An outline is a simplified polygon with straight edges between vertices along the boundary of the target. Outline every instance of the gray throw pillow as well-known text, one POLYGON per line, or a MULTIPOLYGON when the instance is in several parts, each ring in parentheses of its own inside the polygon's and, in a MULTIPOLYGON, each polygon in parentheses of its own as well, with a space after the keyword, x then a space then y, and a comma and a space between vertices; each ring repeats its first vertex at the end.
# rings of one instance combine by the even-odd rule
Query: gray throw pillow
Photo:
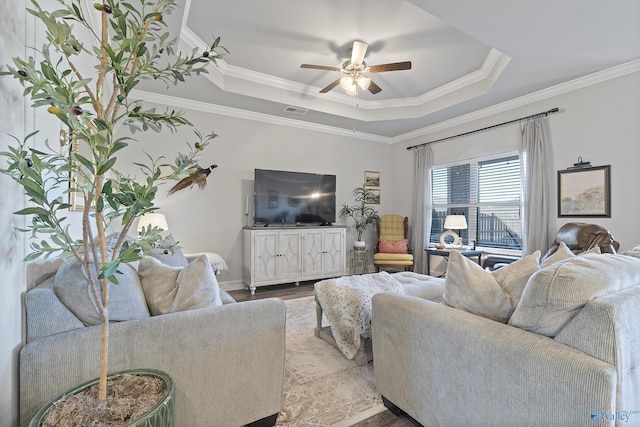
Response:
POLYGON ((158 315, 218 305, 222 305, 219 286, 214 273, 206 256, 202 255, 183 268, 165 265, 153 257, 147 256, 142 259, 139 266, 139 273, 147 304, 152 315, 158 315))
MULTIPOLYGON (((160 261, 164 264, 169 266, 176 267, 186 267, 189 263, 185 256, 180 248, 175 248, 173 255, 169 252, 165 253, 165 249, 155 249, 149 252, 147 255, 160 261)), ((173 236, 169 234, 166 239, 172 245, 177 243, 173 236)))
POLYGON ((587 302, 600 296, 616 292, 640 283, 640 259, 621 255, 607 254, 588 253, 568 259, 566 262, 556 262, 532 275, 525 288, 519 303, 509 322, 513 326, 553 338, 577 315, 587 302))
MULTIPOLYGON (((98 311, 93 297, 90 290, 89 283, 79 262, 73 258, 64 262, 57 271, 54 281, 53 288, 56 295, 67 308, 86 325, 97 325, 101 323, 98 311)), ((127 264, 121 264, 118 270, 122 273, 117 275, 118 284, 109 283, 109 321, 125 321, 146 318, 150 316, 136 269, 127 264)))

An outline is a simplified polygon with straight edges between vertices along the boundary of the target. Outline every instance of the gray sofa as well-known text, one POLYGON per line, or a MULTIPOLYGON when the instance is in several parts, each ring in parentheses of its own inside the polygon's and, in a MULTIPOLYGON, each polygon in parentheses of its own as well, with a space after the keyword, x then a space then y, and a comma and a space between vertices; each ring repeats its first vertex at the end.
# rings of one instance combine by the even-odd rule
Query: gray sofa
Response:
POLYGON ((640 260, 622 255, 600 255, 590 254, 544 267, 530 277, 508 325, 456 308, 431 301, 398 294, 378 294, 373 297, 372 334, 376 387, 388 407, 397 412, 404 412, 425 426, 537 426, 640 425, 640 322, 640 260), (524 319, 535 312, 538 319, 524 319))
MULTIPOLYGON (((281 408, 285 349, 285 305, 279 298, 237 303, 225 292, 221 291, 223 305, 112 323, 110 329, 109 372, 135 368, 152 368, 167 372, 176 383, 176 426, 195 427, 258 425, 273 425, 281 408)), ((100 325, 87 327, 57 298, 51 278, 27 292, 25 297, 26 319, 26 343, 20 353, 20 417, 22 426, 26 426, 40 407, 72 387, 99 376, 100 325)))

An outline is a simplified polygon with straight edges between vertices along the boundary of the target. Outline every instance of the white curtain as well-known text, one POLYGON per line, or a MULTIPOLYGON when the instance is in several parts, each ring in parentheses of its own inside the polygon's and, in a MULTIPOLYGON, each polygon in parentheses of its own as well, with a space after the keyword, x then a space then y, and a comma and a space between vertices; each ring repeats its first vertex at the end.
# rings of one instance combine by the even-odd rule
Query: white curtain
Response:
POLYGON ((429 146, 421 146, 413 149, 414 159, 414 173, 412 217, 410 222, 413 224, 411 236, 414 253, 414 272, 425 274, 426 265, 425 258, 425 251, 431 231, 432 216, 431 199, 431 176, 430 171, 433 165, 433 152, 429 146))
POLYGON ((548 116, 528 119, 521 124, 522 189, 523 219, 522 252, 523 256, 532 253, 539 248, 544 254, 555 237, 555 223, 553 214, 555 191, 553 186, 555 171, 550 129, 548 116))

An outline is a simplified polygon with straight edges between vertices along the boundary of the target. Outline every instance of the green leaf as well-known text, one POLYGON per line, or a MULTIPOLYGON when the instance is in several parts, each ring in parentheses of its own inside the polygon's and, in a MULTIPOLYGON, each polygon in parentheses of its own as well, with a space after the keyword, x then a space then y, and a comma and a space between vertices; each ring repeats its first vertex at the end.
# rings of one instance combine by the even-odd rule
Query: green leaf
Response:
POLYGON ((111 157, 113 158, 110 158, 104 162, 98 165, 98 169, 97 170, 96 175, 103 175, 110 169, 111 169, 117 160, 117 158, 115 157, 111 157))
POLYGON ((22 260, 26 262, 35 260, 41 256, 43 254, 40 252, 33 252, 25 257, 25 258, 22 260))
MULTIPOLYGON (((111 282, 110 277, 114 277, 120 264, 120 262, 117 258, 116 260, 111 261, 106 264, 102 267, 100 275, 98 276, 100 279, 104 278, 108 278, 111 282)), ((117 280, 114 282, 112 280, 112 282, 117 284, 117 280)))
POLYGON ((83 156, 77 153, 72 153, 71 156, 72 159, 77 161, 90 171, 93 172, 94 168, 93 163, 83 156))
POLYGON ((14 214, 19 215, 48 215, 49 211, 40 207, 29 207, 18 211, 14 212, 14 214))

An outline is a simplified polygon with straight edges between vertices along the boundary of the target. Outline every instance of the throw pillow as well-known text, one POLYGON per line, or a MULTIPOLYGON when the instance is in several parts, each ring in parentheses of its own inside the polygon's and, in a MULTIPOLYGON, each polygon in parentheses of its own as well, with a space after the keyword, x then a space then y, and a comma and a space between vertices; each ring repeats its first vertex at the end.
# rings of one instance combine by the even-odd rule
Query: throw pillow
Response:
POLYGON ((169 266, 150 256, 146 256, 140 261, 139 273, 146 300, 152 315, 158 315, 200 308, 222 304, 218 282, 206 256, 204 255, 197 258, 183 268, 169 266))
POLYGON ((582 308, 587 302, 599 296, 615 292, 640 283, 640 259, 620 255, 587 253, 580 256, 576 256, 565 262, 557 262, 540 270, 531 277, 524 290, 522 297, 509 322, 510 325, 553 338, 582 308))
POLYGON ((449 263, 445 280, 445 292, 443 298, 443 304, 504 323, 508 321, 518 302, 529 277, 538 270, 540 251, 534 253, 493 272, 489 272, 473 261, 463 256, 458 251, 452 250, 449 257, 449 263))
POLYGON ((389 241, 381 239, 379 242, 379 253, 395 253, 408 254, 408 239, 404 239, 394 242, 389 241))
MULTIPOLYGON (((97 325, 101 323, 95 302, 81 264, 73 258, 64 262, 57 271, 53 286, 55 294, 66 307, 81 321, 86 325, 97 325)), ((139 319, 149 317, 149 313, 138 275, 134 267, 127 264, 121 264, 118 270, 122 273, 117 275, 118 284, 109 283, 109 321, 122 321, 139 319)))
POLYGON ((597 246, 588 251, 581 253, 577 255, 572 252, 565 242, 560 242, 558 249, 551 255, 543 260, 540 267, 545 268, 556 262, 567 261, 574 258, 588 253, 597 254, 601 254, 601 250, 597 246))
MULTIPOLYGON (((533 253, 490 273, 494 278, 498 282, 509 297, 512 307, 511 311, 512 313, 519 301, 529 279, 533 274, 539 270, 539 264, 541 253, 539 250, 533 253)), ((468 258, 467 261, 472 262, 468 258)))
MULTIPOLYGON (((162 262, 163 264, 174 267, 186 267, 189 263, 182 251, 179 247, 174 247, 174 252, 173 254, 169 252, 165 253, 165 249, 155 249, 149 252, 147 255, 156 259, 162 262)), ((171 233, 165 238, 169 244, 173 245, 178 244, 171 233)))

